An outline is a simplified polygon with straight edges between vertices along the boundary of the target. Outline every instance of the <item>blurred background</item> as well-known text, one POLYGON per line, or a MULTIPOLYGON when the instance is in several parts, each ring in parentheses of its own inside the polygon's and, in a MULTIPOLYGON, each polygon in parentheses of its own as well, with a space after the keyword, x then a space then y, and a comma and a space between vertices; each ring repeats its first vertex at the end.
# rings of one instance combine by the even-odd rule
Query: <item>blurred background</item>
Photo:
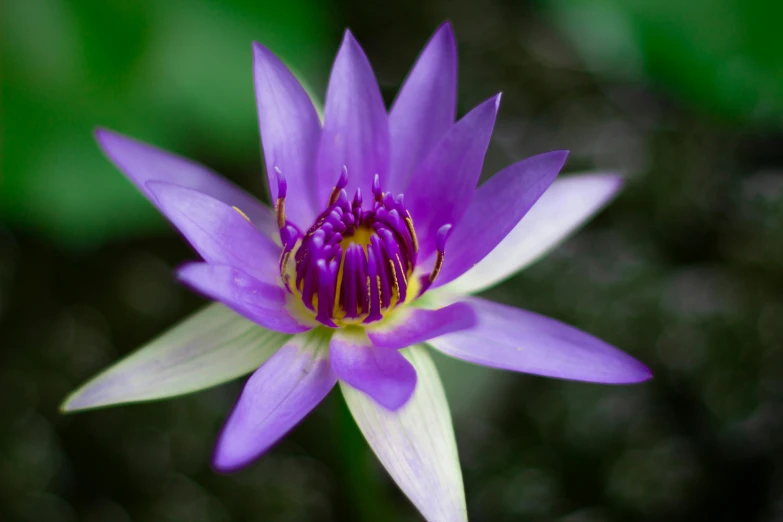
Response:
POLYGON ((367 2, 356 0, 196 0, 170 1, 7 0, 0 4, 1 95, 0 100, 0 520, 21 522, 234 521, 414 521, 420 518, 377 463, 336 393, 267 456, 236 475, 218 475, 208 468, 213 442, 240 389, 241 381, 174 400, 64 416, 56 409, 68 391, 202 305, 204 301, 173 282, 172 268, 196 255, 105 158, 93 142, 92 129, 102 125, 197 159, 265 198, 251 72, 251 39, 263 42, 288 63, 320 98, 344 28, 349 26, 367 51, 389 103, 423 45, 442 20, 452 20, 460 47, 459 114, 500 90, 505 93, 484 176, 529 155, 563 147, 572 150, 566 171, 615 170, 628 177, 627 190, 576 237, 487 296, 569 322, 622 348, 654 368, 655 380, 639 386, 609 387, 485 370, 438 356, 454 416, 471 521, 783 521, 783 48, 779 28, 783 7, 773 0, 481 0, 367 2))

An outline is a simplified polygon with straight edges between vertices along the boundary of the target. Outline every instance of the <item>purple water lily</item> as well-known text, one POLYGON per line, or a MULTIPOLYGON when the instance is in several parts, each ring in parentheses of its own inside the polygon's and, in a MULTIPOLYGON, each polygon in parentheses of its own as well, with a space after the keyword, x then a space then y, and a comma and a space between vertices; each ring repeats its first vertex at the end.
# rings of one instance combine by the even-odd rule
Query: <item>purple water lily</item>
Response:
POLYGON ((184 265, 177 273, 183 283, 217 301, 83 386, 66 400, 62 408, 68 411, 168 397, 203 389, 253 371, 220 436, 213 462, 218 470, 234 470, 255 460, 309 413, 338 382, 357 424, 395 481, 428 520, 466 520, 465 501, 450 415, 443 390, 426 346, 471 363, 560 378, 603 383, 635 383, 651 378, 649 370, 631 357, 582 331, 536 314, 469 296, 508 277, 545 253, 612 198, 622 184, 618 176, 603 174, 575 175, 553 182, 566 160, 566 151, 548 152, 508 166, 476 189, 500 101, 499 94, 482 103, 456 122, 456 49, 451 27, 445 23, 429 41, 387 114, 369 61, 348 31, 332 68, 322 124, 311 100, 290 71, 266 48, 254 43, 254 75, 262 140, 273 210, 202 166, 109 131, 98 130, 98 141, 108 156, 180 231, 205 261, 184 265))

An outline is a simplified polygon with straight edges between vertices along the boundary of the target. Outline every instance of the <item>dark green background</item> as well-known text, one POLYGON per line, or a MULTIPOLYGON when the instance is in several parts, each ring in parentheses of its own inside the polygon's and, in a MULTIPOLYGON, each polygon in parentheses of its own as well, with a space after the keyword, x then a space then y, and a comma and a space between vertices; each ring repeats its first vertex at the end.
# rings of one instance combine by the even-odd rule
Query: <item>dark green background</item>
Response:
POLYGON ((459 114, 498 91, 505 92, 484 175, 529 155, 560 148, 572 150, 567 170, 618 170, 629 180, 618 200, 572 240, 488 296, 570 322, 617 345, 652 366, 656 376, 650 383, 625 388, 583 384, 481 369, 438 357, 454 414, 471 521, 783 521, 783 47, 779 27, 783 12, 773 0, 549 0, 529 4, 508 0, 362 3, 356 0, 144 1, 8 0, 0 4, 0 458, 0 521, 417 521, 417 514, 374 461, 337 393, 268 455, 242 472, 225 477, 208 468, 214 438, 239 391, 241 382, 169 401, 63 416, 56 411, 61 399, 78 384, 201 305, 203 301, 173 282, 172 268, 196 256, 96 148, 91 133, 96 125, 106 126, 195 158, 262 196, 264 191, 251 74, 251 39, 262 41, 290 63, 320 97, 344 27, 349 26, 367 51, 389 102, 430 33, 445 19, 453 21, 460 52, 459 114))

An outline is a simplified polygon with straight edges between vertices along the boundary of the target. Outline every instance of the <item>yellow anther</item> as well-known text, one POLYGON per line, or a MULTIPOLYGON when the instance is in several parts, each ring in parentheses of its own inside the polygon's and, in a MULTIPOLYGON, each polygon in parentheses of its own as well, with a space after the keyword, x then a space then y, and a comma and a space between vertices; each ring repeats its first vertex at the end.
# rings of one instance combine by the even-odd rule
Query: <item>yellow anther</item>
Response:
POLYGON ((242 210, 235 206, 232 206, 233 209, 249 222, 251 222, 250 218, 245 214, 242 210))
POLYGON ((279 229, 283 229, 286 225, 285 206, 285 198, 278 198, 275 207, 277 219, 277 224, 279 229))
POLYGON ((414 252, 418 252, 419 248, 418 240, 416 234, 413 224, 412 219, 408 214, 404 220, 409 233, 412 239, 414 252))
POLYGON ((390 258, 388 262, 391 269, 391 273, 393 281, 393 289, 399 297, 400 291, 399 282, 397 278, 396 271, 394 263, 390 258))
POLYGON ((429 282, 432 283, 435 279, 439 273, 442 267, 444 260, 444 252, 438 252, 436 260, 435 265, 432 271, 429 275, 429 282))

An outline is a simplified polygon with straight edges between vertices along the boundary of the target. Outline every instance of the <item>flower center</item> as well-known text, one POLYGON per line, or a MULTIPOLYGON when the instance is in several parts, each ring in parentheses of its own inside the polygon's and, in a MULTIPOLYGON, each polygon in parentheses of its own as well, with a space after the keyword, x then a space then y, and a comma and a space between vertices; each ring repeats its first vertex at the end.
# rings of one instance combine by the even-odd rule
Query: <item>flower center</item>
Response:
POLYGON ((438 255, 433 272, 420 283, 414 275, 419 247, 412 219, 405 206, 402 193, 396 196, 382 190, 379 177, 375 176, 372 188, 372 199, 369 205, 364 205, 360 188, 350 200, 344 188, 347 184, 347 171, 345 167, 332 192, 328 206, 317 218, 312 226, 303 234, 285 219, 286 182, 281 172, 276 169, 278 181, 277 219, 283 246, 280 262, 281 276, 286 289, 301 300, 305 308, 315 315, 316 320, 329 327, 339 327, 351 324, 371 323, 382 319, 385 313, 402 303, 415 298, 433 281, 443 262, 443 244, 450 225, 444 226, 443 240, 438 240, 438 255))

